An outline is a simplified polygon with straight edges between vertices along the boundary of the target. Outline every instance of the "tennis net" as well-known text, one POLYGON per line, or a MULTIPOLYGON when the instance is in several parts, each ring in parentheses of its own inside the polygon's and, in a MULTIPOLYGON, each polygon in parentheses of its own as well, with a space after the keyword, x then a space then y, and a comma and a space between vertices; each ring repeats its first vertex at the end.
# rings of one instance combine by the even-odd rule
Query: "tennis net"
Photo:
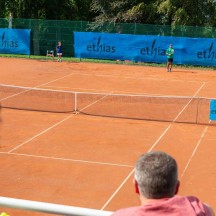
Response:
POLYGON ((6 85, 1 84, 0 87, 0 101, 2 108, 38 111, 64 113, 73 113, 73 112, 90 115, 109 117, 130 119, 160 121, 171 122, 216 125, 216 123, 209 120, 210 104, 211 98, 191 97, 164 96, 142 95, 115 94, 105 93, 94 93, 82 92, 62 91, 38 88, 34 88, 6 85))

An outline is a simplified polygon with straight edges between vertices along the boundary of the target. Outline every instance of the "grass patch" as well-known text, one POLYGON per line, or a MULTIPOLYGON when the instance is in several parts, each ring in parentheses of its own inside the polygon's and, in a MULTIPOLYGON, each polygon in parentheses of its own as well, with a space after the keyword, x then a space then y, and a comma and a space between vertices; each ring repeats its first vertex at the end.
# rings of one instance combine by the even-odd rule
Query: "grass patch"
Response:
MULTIPOLYGON (((72 62, 83 62, 100 63, 109 64, 128 65, 146 66, 157 67, 166 67, 166 63, 152 63, 142 62, 124 61, 111 60, 95 59, 88 59, 84 58, 80 59, 81 58, 66 57, 62 57, 63 61, 72 62)), ((0 57, 9 58, 22 58, 26 59, 45 60, 51 61, 54 60, 50 57, 43 56, 27 55, 9 54, 0 54, 0 57)), ((176 68, 196 69, 203 70, 216 70, 216 67, 214 66, 203 66, 185 65, 174 65, 176 64, 172 65, 176 68)), ((57 56, 53 59, 57 60, 57 56)))

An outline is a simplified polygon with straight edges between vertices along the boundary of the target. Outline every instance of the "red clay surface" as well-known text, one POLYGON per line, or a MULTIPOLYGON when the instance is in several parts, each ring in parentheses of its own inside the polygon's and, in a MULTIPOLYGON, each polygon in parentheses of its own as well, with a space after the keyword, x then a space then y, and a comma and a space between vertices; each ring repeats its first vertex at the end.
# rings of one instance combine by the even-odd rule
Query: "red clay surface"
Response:
MULTIPOLYGON (((179 176, 181 183, 179 195, 195 195, 216 209, 216 189, 215 185, 216 173, 215 165, 216 161, 215 153, 216 147, 215 142, 216 126, 211 126, 188 124, 181 124, 165 122, 144 121, 108 118, 82 115, 49 113, 6 109, 2 109, 1 115, 0 166, 0 196, 69 205, 74 206, 114 211, 121 208, 139 204, 138 198, 134 192, 132 182, 134 164, 138 156, 150 150, 160 150, 165 151, 175 157, 179 166, 179 176)), ((125 65, 97 64, 91 63, 45 62, 34 60, 0 58, 1 69, 0 76, 0 83, 4 84, 72 91, 132 94, 144 94, 211 97, 216 98, 216 72, 212 70, 185 69, 175 68, 172 73, 167 73, 165 68, 125 65)), ((0 208, 0 212, 5 211, 11 215, 47 215, 4 208, 0 208)), ((4 99, 5 95, 0 89, 0 100, 4 99)))

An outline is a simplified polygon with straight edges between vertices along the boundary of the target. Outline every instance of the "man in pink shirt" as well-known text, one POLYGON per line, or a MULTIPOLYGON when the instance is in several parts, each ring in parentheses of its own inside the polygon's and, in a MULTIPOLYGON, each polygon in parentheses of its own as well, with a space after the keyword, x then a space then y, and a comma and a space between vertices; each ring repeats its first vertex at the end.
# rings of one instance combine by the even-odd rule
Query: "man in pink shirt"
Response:
POLYGON ((169 155, 163 152, 157 151, 152 151, 140 156, 136 163, 135 170, 135 175, 134 182, 136 193, 138 193, 140 198, 141 204, 140 206, 132 207, 121 209, 112 214, 112 216, 215 216, 212 208, 208 205, 201 202, 198 198, 190 196, 177 196, 179 185, 178 177, 177 164, 175 160, 169 155))

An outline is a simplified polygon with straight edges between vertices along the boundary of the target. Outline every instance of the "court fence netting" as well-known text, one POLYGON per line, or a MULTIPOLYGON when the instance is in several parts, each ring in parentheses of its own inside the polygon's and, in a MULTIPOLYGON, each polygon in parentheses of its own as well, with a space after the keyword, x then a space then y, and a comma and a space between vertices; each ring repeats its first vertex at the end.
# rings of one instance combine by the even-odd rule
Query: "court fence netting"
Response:
MULTIPOLYGON (((40 55, 45 56, 47 50, 55 49, 56 45, 59 40, 63 41, 64 47, 64 56, 69 57, 74 56, 74 39, 73 32, 95 32, 118 33, 123 34, 146 35, 171 36, 178 37, 205 38, 216 38, 216 28, 207 26, 203 27, 195 26, 185 26, 163 25, 157 25, 134 23, 112 23, 108 22, 99 24, 95 22, 85 21, 61 20, 30 19, 13 18, 12 25, 13 29, 31 29, 31 50, 31 55, 40 55)), ((9 23, 7 18, 0 18, 0 28, 8 28, 9 23)))
POLYGON ((216 125, 216 121, 209 121, 210 111, 210 103, 213 98, 195 97, 167 96, 155 95, 127 94, 99 93, 66 91, 60 90, 55 90, 40 88, 34 88, 0 84, 0 102, 2 108, 7 108, 21 110, 61 113, 72 113, 115 118, 143 120, 180 123, 200 124, 209 125, 216 125))

